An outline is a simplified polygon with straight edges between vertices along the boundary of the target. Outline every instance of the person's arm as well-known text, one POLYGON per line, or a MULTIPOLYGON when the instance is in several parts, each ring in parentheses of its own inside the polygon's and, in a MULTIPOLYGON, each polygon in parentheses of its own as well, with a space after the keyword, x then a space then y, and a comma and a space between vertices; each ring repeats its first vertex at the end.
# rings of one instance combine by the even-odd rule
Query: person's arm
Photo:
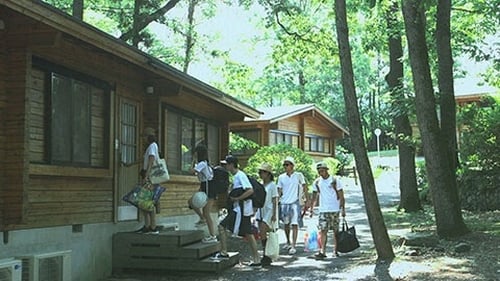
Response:
POLYGON ((273 197, 272 199, 273 204, 272 213, 271 221, 274 222, 277 220, 276 216, 278 205, 279 197, 277 196, 278 197, 273 197))
POLYGON ((155 160, 155 156, 153 155, 149 155, 148 158, 148 162, 146 171, 145 176, 145 180, 148 181, 149 181, 149 177, 151 169, 154 164, 155 160))
POLYGON ((338 190, 338 194, 340 203, 341 213, 344 218, 346 216, 345 209, 345 200, 343 190, 341 189, 342 190, 338 190))
POLYGON ((254 191, 253 192, 253 188, 250 187, 250 188, 245 189, 245 193, 244 191, 240 196, 236 197, 231 197, 232 200, 235 201, 245 200, 246 199, 252 195, 254 191))

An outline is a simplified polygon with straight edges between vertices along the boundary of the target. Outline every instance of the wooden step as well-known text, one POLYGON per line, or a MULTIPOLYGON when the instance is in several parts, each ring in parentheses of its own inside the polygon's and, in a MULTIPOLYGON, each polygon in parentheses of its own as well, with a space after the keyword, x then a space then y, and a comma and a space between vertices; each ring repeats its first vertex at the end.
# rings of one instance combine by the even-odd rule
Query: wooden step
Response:
POLYGON ((113 273, 147 270, 170 271, 208 272, 218 273, 228 268, 232 267, 239 262, 240 256, 238 252, 229 252, 229 259, 223 259, 213 260, 209 257, 199 260, 183 259, 161 258, 149 258, 149 259, 129 257, 113 257, 113 273), (121 266, 115 265, 115 258, 119 258, 121 266))
POLYGON ((220 243, 211 243, 209 244, 199 242, 179 247, 167 244, 157 243, 149 243, 133 244, 127 247, 126 245, 118 245, 113 247, 113 255, 122 256, 129 256, 147 258, 170 258, 193 259, 199 259, 207 257, 219 251, 220 251, 220 243))
POLYGON ((145 234, 129 232, 125 232, 115 233, 113 236, 113 243, 117 243, 121 245, 127 245, 149 247, 158 247, 161 245, 182 246, 194 243, 200 241, 204 236, 204 232, 200 230, 179 230, 177 231, 163 231, 158 234, 145 234))

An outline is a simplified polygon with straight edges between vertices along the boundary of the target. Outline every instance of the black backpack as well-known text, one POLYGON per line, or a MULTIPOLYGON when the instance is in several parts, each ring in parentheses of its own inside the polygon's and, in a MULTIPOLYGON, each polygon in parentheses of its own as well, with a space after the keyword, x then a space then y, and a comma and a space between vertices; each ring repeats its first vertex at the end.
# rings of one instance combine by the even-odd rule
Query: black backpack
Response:
POLYGON ((213 170, 213 179, 208 182, 209 186, 209 190, 215 190, 217 194, 226 193, 230 184, 229 179, 229 173, 225 168, 220 166, 216 166, 213 170))
POLYGON ((254 178, 249 176, 247 176, 251 184, 253 189, 253 193, 250 197, 251 200, 252 198, 252 203, 254 208, 261 208, 264 206, 266 198, 266 191, 264 186, 258 181, 254 178))

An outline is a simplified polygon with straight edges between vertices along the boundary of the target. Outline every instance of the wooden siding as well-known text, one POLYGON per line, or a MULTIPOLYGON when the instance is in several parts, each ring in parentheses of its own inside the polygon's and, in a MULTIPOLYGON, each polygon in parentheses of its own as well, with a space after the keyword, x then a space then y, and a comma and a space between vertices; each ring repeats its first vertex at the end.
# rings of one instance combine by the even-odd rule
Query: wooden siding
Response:
POLYGON ((327 138, 332 138, 333 136, 333 131, 332 127, 327 125, 317 118, 311 117, 308 117, 304 118, 304 131, 305 135, 312 135, 319 136, 327 138))
POLYGON ((281 120, 277 122, 277 129, 279 130, 291 132, 295 133, 299 133, 301 130, 300 123, 301 125, 301 117, 299 116, 292 116, 292 117, 281 120))

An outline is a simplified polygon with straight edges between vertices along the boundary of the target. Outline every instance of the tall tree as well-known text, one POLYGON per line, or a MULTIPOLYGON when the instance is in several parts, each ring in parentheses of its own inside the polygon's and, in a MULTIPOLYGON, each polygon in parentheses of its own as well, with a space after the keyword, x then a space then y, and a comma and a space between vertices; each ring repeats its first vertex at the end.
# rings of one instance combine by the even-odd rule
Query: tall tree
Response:
POLYGON ((413 212, 421 209, 421 205, 417 186, 415 160, 415 147, 412 143, 412 130, 405 104, 410 99, 405 96, 403 82, 404 77, 403 62, 403 51, 401 33, 399 26, 398 14, 400 10, 397 0, 392 0, 386 12, 390 66, 390 70, 386 77, 386 80, 390 90, 393 104, 394 112, 393 122, 395 127, 396 141, 398 146, 400 175, 399 178, 400 200, 398 209, 402 209, 408 212, 413 212))
POLYGON ((442 139, 448 137, 443 134, 439 127, 436 109, 436 104, 431 76, 426 38, 425 11, 424 2, 419 0, 403 0, 402 8, 408 45, 408 49, 416 100, 417 119, 422 141, 427 173, 431 191, 435 213, 437 232, 441 237, 450 237, 465 234, 468 230, 463 221, 457 189, 455 172, 450 163, 450 159, 446 154, 447 150, 442 139))
POLYGON ((72 13, 73 17, 83 20, 84 4, 84 0, 73 0, 72 11, 72 13))
POLYGON ((369 161, 366 151, 363 135, 355 87, 349 39, 346 7, 345 0, 335 0, 335 13, 337 37, 339 52, 341 71, 341 78, 351 138, 356 165, 359 172, 361 185, 371 231, 378 257, 383 260, 390 260, 395 257, 384 221, 382 216, 369 161))
POLYGON ((449 158, 450 169, 455 170, 458 164, 457 142, 456 131, 456 108, 454 90, 453 59, 451 45, 451 32, 450 28, 451 0, 438 0, 436 20, 436 48, 438 63, 438 83, 440 102, 440 115, 442 135, 447 137, 443 138, 447 152, 446 154, 449 158))

